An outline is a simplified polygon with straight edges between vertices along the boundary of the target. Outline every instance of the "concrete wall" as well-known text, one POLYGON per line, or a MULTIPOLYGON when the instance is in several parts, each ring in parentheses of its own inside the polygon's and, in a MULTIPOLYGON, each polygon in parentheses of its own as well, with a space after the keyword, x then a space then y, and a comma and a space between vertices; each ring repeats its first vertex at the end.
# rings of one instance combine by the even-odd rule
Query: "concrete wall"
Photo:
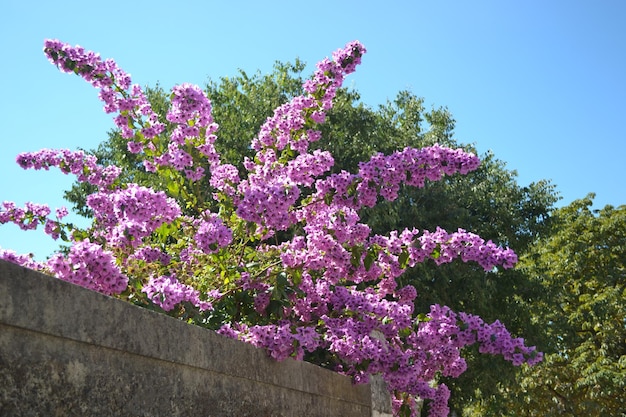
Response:
POLYGON ((307 363, 290 360, 276 362, 267 357, 264 351, 178 320, 134 306, 0 260, 0 416, 239 416, 320 416, 365 417, 390 415, 389 399, 379 384, 353 386, 348 378, 307 363))

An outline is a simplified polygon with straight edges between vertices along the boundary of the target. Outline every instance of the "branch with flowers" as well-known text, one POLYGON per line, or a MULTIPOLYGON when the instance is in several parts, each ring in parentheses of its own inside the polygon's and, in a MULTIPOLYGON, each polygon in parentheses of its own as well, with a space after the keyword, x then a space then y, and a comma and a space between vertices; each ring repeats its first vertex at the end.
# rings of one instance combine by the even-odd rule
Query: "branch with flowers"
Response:
POLYGON ((357 172, 330 173, 335 161, 329 151, 309 151, 309 145, 321 138, 320 127, 344 78, 355 70, 366 50, 359 42, 352 42, 317 64, 315 73, 303 86, 306 93, 275 109, 251 143, 255 158, 244 160, 242 173, 233 165, 222 163, 214 145, 219 136, 210 100, 199 87, 185 83, 172 89, 167 117, 160 121, 142 90, 113 60, 103 60, 95 53, 54 40, 46 40, 43 53, 62 71, 79 75, 98 89, 105 112, 114 114, 114 122, 128 142, 128 152, 142 157, 144 168, 166 185, 167 193, 120 180, 120 168, 100 165, 93 156, 66 150, 46 150, 20 154, 16 160, 25 170, 57 168, 96 188, 86 201, 94 216, 91 226, 83 230, 61 221, 68 211, 59 209, 54 220, 49 207, 30 203, 23 208, 5 201, 0 210, 0 224, 13 223, 26 230, 43 225, 46 233, 71 245, 42 263, 7 250, 0 251, 0 258, 48 273, 61 279, 183 319, 262 348, 279 361, 290 357, 310 361, 350 376, 358 383, 366 383, 371 375, 381 375, 391 392, 395 415, 416 415, 418 398, 425 401, 430 416, 447 416, 449 388, 436 382, 439 376, 458 377, 467 367, 461 354, 463 347, 478 343, 480 352, 501 355, 515 365, 536 364, 543 355, 512 336, 500 322, 488 324, 478 317, 433 304, 429 311, 415 311, 416 289, 410 285, 399 288, 397 280, 405 270, 430 259, 437 265, 453 261, 476 262, 487 271, 514 266, 516 253, 461 229, 454 232, 407 229, 377 236, 360 218, 359 212, 384 200, 395 200, 401 185, 419 187, 448 175, 465 174, 479 167, 478 157, 462 150, 435 146, 420 149, 406 148, 387 155, 377 154, 360 164, 357 172))

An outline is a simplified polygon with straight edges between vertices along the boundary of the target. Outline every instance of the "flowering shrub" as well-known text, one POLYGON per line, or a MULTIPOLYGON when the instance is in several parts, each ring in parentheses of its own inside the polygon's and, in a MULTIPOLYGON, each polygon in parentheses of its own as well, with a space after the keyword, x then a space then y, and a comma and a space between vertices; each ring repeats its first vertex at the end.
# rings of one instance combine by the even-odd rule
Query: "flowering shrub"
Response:
POLYGON ((329 173, 335 161, 329 151, 309 151, 309 144, 321 138, 317 126, 322 123, 345 76, 354 71, 366 49, 354 41, 319 63, 313 77, 304 84, 304 94, 277 108, 250 143, 256 157, 244 160, 244 171, 222 162, 214 146, 218 132, 209 98, 195 85, 183 84, 173 88, 166 120, 160 120, 141 89, 111 60, 102 60, 97 54, 53 40, 46 40, 43 52, 61 71, 78 74, 98 89, 100 98, 128 143, 128 152, 141 156, 145 170, 160 178, 169 193, 119 181, 120 170, 114 166, 102 167, 94 157, 80 152, 49 150, 20 154, 16 161, 25 169, 49 169, 52 165, 96 187, 86 201, 93 214, 93 223, 86 231, 62 222, 67 210, 57 210, 55 219, 46 205, 27 204, 23 209, 8 201, 1 204, 0 223, 14 223, 26 230, 42 225, 49 236, 69 242, 71 247, 41 263, 3 249, 0 257, 97 291, 175 316, 265 349, 275 359, 295 358, 307 360, 349 375, 357 382, 366 383, 370 375, 380 374, 390 390, 396 415, 415 415, 417 398, 425 400, 430 416, 447 416, 448 388, 436 382, 439 376, 458 377, 467 367, 461 353, 463 347, 478 343, 480 352, 501 355, 515 365, 538 363, 543 355, 512 336, 500 322, 488 324, 475 315, 453 312, 447 306, 433 305, 429 312, 415 312, 413 302, 418 295, 413 286, 398 287, 396 279, 408 268, 431 259, 437 265, 459 258, 465 262, 476 262, 488 272, 498 267, 511 268, 517 260, 515 253, 462 229, 453 232, 407 229, 377 236, 360 219, 360 210, 397 197, 401 184, 422 188, 426 180, 437 181, 445 175, 465 174, 477 168, 480 160, 473 154, 436 145, 421 149, 404 148, 389 155, 377 154, 359 165, 358 172, 329 173))

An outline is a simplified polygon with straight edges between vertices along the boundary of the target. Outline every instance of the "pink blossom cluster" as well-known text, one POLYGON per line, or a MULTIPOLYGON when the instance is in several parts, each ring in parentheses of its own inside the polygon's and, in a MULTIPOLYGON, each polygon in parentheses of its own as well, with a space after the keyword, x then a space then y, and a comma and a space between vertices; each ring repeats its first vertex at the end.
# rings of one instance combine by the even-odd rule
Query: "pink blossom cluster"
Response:
POLYGON ((425 255, 433 259, 437 265, 450 262, 459 255, 464 262, 473 261, 479 263, 487 272, 500 265, 506 268, 512 268, 517 262, 517 256, 514 251, 509 248, 503 248, 498 246, 491 241, 486 242, 479 236, 461 229, 453 233, 449 233, 439 227, 435 232, 431 232, 425 231, 419 239, 418 247, 411 248, 410 253, 412 260, 418 261, 425 255))
MULTIPOLYGON (((236 188, 240 181, 239 173, 236 167, 230 164, 216 164, 211 171, 210 185, 218 192, 223 194, 227 198, 232 200, 238 202, 236 195, 237 191, 236 188)), ((219 194, 215 192, 214 198, 219 201, 219 194)))
MULTIPOLYGON (((535 347, 526 347, 522 338, 513 338, 510 333, 501 322, 497 320, 493 323, 488 325, 478 316, 461 312, 457 314, 457 318, 461 332, 456 336, 466 344, 479 343, 479 351, 486 354, 501 355, 507 360, 518 366, 525 363, 532 366, 542 361, 543 353, 536 351, 535 347)), ((452 317, 455 313, 447 308, 446 313, 452 317)))
POLYGON ((358 42, 352 42, 344 48, 334 53, 335 61, 327 59, 319 63, 312 79, 303 84, 307 95, 299 96, 276 109, 273 115, 263 124, 257 137, 252 140, 252 148, 257 151, 256 159, 261 163, 246 161, 245 166, 249 173, 248 178, 239 183, 238 215, 245 219, 259 224, 266 238, 274 234, 268 230, 285 230, 297 221, 292 209, 300 196, 299 186, 310 186, 316 177, 324 173, 333 166, 334 160, 328 152, 317 151, 312 154, 306 154, 310 142, 319 140, 321 133, 311 127, 325 120, 325 112, 332 107, 332 101, 345 76, 354 70, 366 49, 358 42), (287 164, 281 160, 282 150, 294 150, 300 154, 287 164))
POLYGON ((19 254, 14 251, 0 248, 0 259, 9 262, 28 268, 34 270, 41 271, 45 271, 45 266, 43 263, 35 261, 33 258, 33 254, 19 254))
POLYGON ((44 224, 44 232, 56 240, 60 237, 60 232, 63 225, 60 221, 69 214, 65 207, 56 208, 56 220, 49 218, 51 211, 47 205, 27 202, 24 208, 18 206, 13 202, 6 201, 2 203, 0 211, 0 224, 13 223, 17 225, 23 230, 35 230, 39 225, 44 224))
POLYGON ((369 281, 377 278, 380 270, 378 265, 371 264, 369 270, 363 264, 363 260, 366 255, 366 250, 361 250, 353 247, 368 238, 371 229, 366 225, 359 223, 359 218, 356 212, 347 208, 340 212, 324 204, 319 203, 306 206, 304 211, 308 214, 308 221, 304 226, 305 236, 299 236, 281 245, 281 258, 284 266, 288 268, 302 268, 309 271, 320 271, 331 284, 335 284, 341 280, 348 278, 356 282, 369 281))
POLYGON ((78 46, 72 46, 56 40, 45 40, 44 51, 50 61, 59 67, 62 71, 76 73, 100 90, 100 98, 105 104, 104 108, 107 113, 117 113, 113 120, 124 138, 131 139, 128 143, 128 149, 132 154, 146 151, 149 156, 143 161, 147 171, 156 172, 158 166, 170 166, 183 173, 190 181, 200 181, 206 173, 204 168, 196 161, 186 145, 190 143, 207 158, 211 167, 219 167, 219 157, 213 145, 218 124, 213 123, 210 101, 199 87, 189 84, 176 85, 172 90, 171 107, 166 117, 167 121, 174 125, 170 137, 170 142, 165 149, 159 149, 152 139, 165 130, 165 124, 160 122, 140 86, 131 84, 130 75, 120 69, 113 60, 102 60, 99 55, 78 46))
POLYGON ((353 174, 343 171, 319 180, 316 182, 318 197, 322 198, 328 195, 336 199, 338 204, 351 207, 358 210, 362 207, 373 207, 377 202, 379 196, 391 201, 396 200, 401 184, 423 188, 426 179, 433 181, 439 180, 445 175, 452 175, 458 173, 465 174, 478 168, 480 161, 476 156, 461 149, 452 149, 436 145, 419 149, 409 148, 386 155, 379 153, 372 156, 369 161, 360 163, 358 174, 353 174))
POLYGON ((50 213, 50 209, 47 205, 27 202, 24 208, 19 207, 13 202, 6 201, 2 203, 2 211, 0 211, 0 224, 11 222, 19 226, 23 230, 33 230, 37 228, 40 223, 41 219, 46 219, 50 213))
POLYGON ((460 229, 454 233, 448 233, 439 228, 434 232, 406 229, 400 233, 394 231, 388 236, 370 235, 370 228, 360 222, 356 213, 347 209, 338 214, 325 205, 321 205, 314 218, 311 213, 309 222, 303 227, 307 235, 297 237, 281 245, 280 254, 283 265, 287 268, 301 268, 319 273, 333 286, 345 278, 355 283, 369 282, 380 280, 378 290, 382 295, 393 294, 396 288, 396 278, 403 274, 405 269, 431 258, 437 265, 450 262, 459 257, 466 262, 475 261, 489 271, 498 266, 509 268, 513 266, 517 259, 515 253, 508 248, 497 247, 492 241, 486 242, 478 236, 460 229))
POLYGON ((359 41, 352 41, 343 48, 336 50, 332 55, 334 60, 324 59, 317 64, 317 69, 311 79, 306 81, 303 86, 305 91, 321 101, 320 117, 323 122, 324 111, 330 109, 337 90, 343 82, 345 76, 355 71, 357 66, 361 63, 362 55, 367 52, 365 48, 359 41))
POLYGON ((340 371, 352 376, 358 382, 367 382, 370 374, 381 374, 391 391, 404 393, 429 400, 430 416, 448 415, 447 400, 450 394, 445 386, 434 387, 430 384, 440 372, 443 376, 458 377, 468 367, 461 355, 463 347, 478 343, 481 353, 499 354, 516 365, 523 363, 534 364, 541 360, 541 355, 532 347, 526 347, 521 339, 512 337, 499 321, 487 325, 479 317, 464 313, 455 313, 447 307, 434 305, 425 319, 415 322, 412 300, 418 295, 413 287, 404 287, 395 293, 395 300, 391 300, 373 286, 361 291, 353 287, 333 286, 322 280, 314 280, 307 274, 298 288, 307 295, 298 298, 293 309, 298 320, 285 319, 275 324, 250 326, 241 324, 223 326, 220 333, 245 341, 268 350, 272 357, 279 360, 289 357, 302 358, 305 352, 312 352, 322 347, 340 358, 340 371))
POLYGON ((44 44, 44 52, 51 62, 64 72, 74 73, 82 77, 96 88, 100 89, 99 97, 105 104, 104 109, 106 113, 120 113, 114 119, 116 126, 121 130, 123 138, 132 138, 135 134, 135 121, 144 127, 140 132, 147 138, 153 138, 163 131, 165 126, 158 119, 157 115, 152 109, 140 86, 131 84, 131 76, 120 69, 114 61, 110 59, 104 60, 97 54, 91 51, 86 51, 80 46, 71 46, 60 41, 48 39, 44 44))
POLYGON ((360 181, 357 187, 361 206, 372 207, 377 202, 375 197, 379 194, 387 200, 395 200, 401 183, 405 183, 410 186, 423 187, 425 179, 432 181, 438 181, 444 175, 452 175, 456 173, 466 174, 478 168, 480 161, 476 156, 461 149, 451 149, 436 145, 420 149, 408 148, 395 152, 390 155, 376 154, 367 162, 360 162, 358 176, 360 181))
POLYGON ((351 73, 361 61, 361 57, 366 51, 364 46, 355 40, 333 54, 333 60, 326 59, 317 64, 317 68, 311 80, 307 80, 304 85, 307 95, 296 97, 289 102, 277 108, 272 117, 268 118, 261 128, 259 134, 252 142, 252 148, 259 151, 265 148, 272 148, 278 151, 285 149, 289 145, 292 149, 302 153, 306 152, 309 143, 320 139, 320 132, 306 128, 313 123, 323 123, 325 119, 325 112, 330 109, 337 90, 342 84, 345 76, 351 73))
POLYGON ((450 395, 450 391, 444 383, 434 387, 426 383, 421 383, 419 389, 420 395, 409 395, 397 392, 392 397, 392 408, 394 415, 407 415, 403 408, 408 406, 410 417, 419 417, 418 411, 425 407, 424 403, 420 404, 418 401, 420 398, 429 400, 426 404, 429 417, 443 416, 447 416, 449 412, 448 402, 450 395))
POLYGON ((57 167, 65 174, 72 174, 76 176, 78 181, 90 183, 101 189, 110 188, 118 178, 121 172, 120 168, 112 165, 104 167, 98 164, 95 156, 86 154, 82 151, 42 149, 41 151, 21 153, 17 156, 16 161, 23 169, 47 170, 52 166, 57 167))
POLYGON ((287 320, 281 320, 277 324, 263 325, 256 325, 250 326, 240 323, 233 327, 227 324, 220 329, 218 333, 245 341, 255 346, 267 349, 271 357, 277 360, 283 360, 293 355, 297 359, 302 360, 305 350, 312 353, 320 344, 321 337, 313 328, 305 326, 294 328, 292 324, 287 320))
POLYGON ((154 303, 166 311, 170 311, 182 302, 188 302, 197 307, 202 311, 210 309, 211 305, 209 302, 201 300, 199 291, 188 285, 179 282, 174 274, 167 276, 151 277, 148 282, 142 287, 142 292, 146 293, 149 299, 154 303))
POLYGON ((332 157, 328 152, 316 151, 310 154, 301 154, 286 164, 281 164, 273 150, 267 150, 259 155, 260 164, 255 164, 250 161, 246 161, 246 166, 250 171, 247 180, 241 181, 237 190, 239 194, 237 213, 243 219, 256 223, 261 227, 278 230, 285 230, 297 222, 297 217, 293 208, 301 195, 301 186, 309 186, 314 182, 314 178, 326 172, 335 163, 332 157))
POLYGON ((217 252, 219 248, 227 247, 232 241, 233 236, 231 230, 226 226, 224 224, 221 218, 216 213, 205 212, 203 218, 194 223, 198 224, 197 231, 194 236, 195 244, 202 252, 208 254, 217 252))
POLYGON ((165 266, 169 264, 171 260, 171 256, 160 248, 149 245, 144 245, 135 250, 129 257, 129 259, 138 260, 144 261, 148 263, 157 263, 165 266))
POLYGON ((73 47, 56 40, 46 40, 44 50, 51 62, 65 72, 73 72, 81 76, 95 87, 100 89, 100 98, 105 104, 105 112, 110 113, 118 113, 114 120, 123 137, 134 140, 128 142, 128 150, 133 153, 139 153, 145 150, 153 157, 145 159, 144 164, 148 171, 155 172, 158 166, 171 166, 184 173, 187 178, 193 181, 200 181, 205 176, 205 169, 201 166, 194 166, 194 159, 185 145, 191 138, 196 142, 194 146, 207 157, 211 165, 219 166, 219 157, 213 145, 217 128, 211 115, 211 104, 206 96, 196 85, 184 84, 174 87, 172 93, 171 108, 167 115, 167 120, 175 126, 171 134, 171 141, 165 150, 158 150, 152 139, 165 130, 165 125, 159 121, 140 86, 131 84, 131 77, 118 67, 113 60, 102 60, 99 55, 78 46, 73 47))
POLYGON ((189 84, 183 84, 172 88, 171 106, 166 119, 175 126, 171 134, 167 152, 155 158, 153 164, 148 165, 172 166, 177 170, 183 172, 191 181, 199 181, 205 173, 203 166, 198 166, 194 169, 190 169, 194 164, 194 159, 187 146, 190 143, 207 158, 211 166, 219 164, 219 156, 213 145, 216 138, 214 134, 218 128, 217 124, 213 123, 212 108, 210 101, 199 87, 189 84))
POLYGON ((104 249, 101 245, 85 240, 73 244, 67 256, 57 253, 46 261, 46 269, 50 271, 58 278, 108 295, 121 293, 128 287, 128 278, 120 269, 112 252, 104 249))
POLYGON ((201 136, 201 129, 209 127, 213 122, 213 118, 211 114, 212 108, 210 101, 202 90, 197 86, 185 83, 181 85, 175 86, 172 90, 171 106, 166 119, 176 125, 176 127, 170 136, 171 140, 179 144, 184 144, 187 138, 192 139, 201 136))
POLYGON ((113 191, 99 192, 89 195, 87 199, 87 204, 93 211, 98 228, 94 233, 95 237, 104 238, 110 247, 138 247, 143 243, 143 239, 149 236, 164 223, 170 223, 181 215, 181 210, 175 200, 169 197, 163 192, 156 192, 152 189, 134 184, 128 184, 126 188, 113 191))

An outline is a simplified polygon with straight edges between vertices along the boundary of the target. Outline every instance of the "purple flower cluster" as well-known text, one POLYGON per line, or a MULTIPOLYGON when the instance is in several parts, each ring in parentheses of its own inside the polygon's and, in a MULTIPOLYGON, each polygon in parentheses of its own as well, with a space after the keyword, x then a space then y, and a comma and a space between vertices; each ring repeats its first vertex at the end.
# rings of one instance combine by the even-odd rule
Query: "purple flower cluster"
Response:
POLYGON ((166 118, 173 126, 169 145, 164 149, 160 149, 152 140, 165 130, 165 124, 160 122, 140 86, 131 84, 131 77, 118 67, 113 60, 102 60, 99 55, 81 47, 68 45, 56 40, 45 40, 44 51, 49 60, 65 72, 76 73, 100 90, 100 98, 105 104, 104 108, 107 113, 117 113, 113 120, 124 138, 131 139, 128 143, 128 151, 137 154, 146 151, 145 169, 150 172, 156 172, 159 166, 169 166, 183 173, 190 181, 200 181, 206 173, 200 162, 189 149, 189 144, 207 159, 212 169, 219 167, 219 156, 213 145, 216 138, 214 134, 218 126, 213 121, 210 101, 199 87, 189 84, 183 84, 172 88, 171 107, 166 118))
POLYGON ((166 152, 154 158, 154 161, 147 163, 147 167, 162 166, 171 166, 178 171, 184 172, 187 178, 193 181, 199 181, 205 174, 204 168, 198 165, 194 170, 190 169, 194 164, 194 156, 188 152, 188 144, 192 144, 196 149, 208 159, 210 166, 219 165, 219 157, 213 145, 216 138, 214 134, 218 127, 213 121, 211 113, 212 108, 210 101, 199 87, 189 84, 183 84, 173 88, 172 92, 171 107, 167 115, 167 120, 175 126, 170 136, 170 142, 166 152), (200 138, 205 138, 204 142, 200 138))
POLYGON ((334 60, 324 59, 317 64, 317 69, 311 79, 306 81, 303 86, 306 92, 318 99, 321 103, 321 109, 318 110, 318 118, 323 119, 325 110, 330 109, 337 90, 343 82, 345 76, 355 71, 357 65, 361 64, 361 57, 366 51, 365 47, 358 41, 352 41, 343 48, 339 49, 332 54, 334 60))
POLYGON ((334 163, 331 155, 327 152, 306 153, 310 142, 319 140, 321 133, 311 127, 325 120, 325 112, 332 107, 332 101, 345 76, 352 71, 360 61, 365 49, 359 42, 353 42, 334 54, 335 61, 325 60, 319 63, 312 79, 303 84, 307 95, 295 97, 290 102, 278 107, 262 126, 258 135, 252 142, 252 148, 257 151, 256 159, 261 163, 246 161, 245 166, 249 173, 248 178, 240 182, 238 188, 239 195, 237 213, 241 218, 258 224, 262 235, 266 238, 273 235, 273 230, 285 230, 297 221, 292 209, 300 196, 300 185, 310 186, 316 177, 330 169, 334 163), (285 163, 282 156, 294 150, 300 154, 289 163, 285 163))
POLYGON ((430 400, 430 416, 448 415, 447 400, 450 394, 445 385, 432 388, 431 383, 440 372, 443 376, 457 377, 465 371, 467 365, 461 354, 464 347, 478 343, 480 352, 501 355, 516 365, 523 363, 534 364, 541 360, 541 355, 532 347, 526 347, 521 338, 513 338, 499 321, 487 325, 479 317, 464 313, 455 313, 447 307, 434 305, 424 320, 415 323, 412 300, 418 295, 412 286, 405 287, 394 293, 396 300, 389 300, 386 295, 372 287, 362 292, 353 287, 333 286, 322 280, 315 280, 307 273, 298 288, 307 295, 299 298, 292 309, 298 320, 283 320, 276 324, 248 326, 240 324, 222 327, 221 333, 267 349, 272 357, 279 360, 292 356, 300 359, 306 351, 313 351, 321 347, 335 354, 341 361, 341 370, 361 382, 367 382, 369 374, 381 374, 391 390, 430 400), (315 323, 312 327, 302 324, 315 323))
POLYGON ((148 245, 138 248, 131 256, 130 254, 129 259, 145 261, 144 262, 148 263, 157 263, 165 266, 169 264, 171 260, 171 256, 159 248, 148 245))
POLYGON ((272 117, 268 118, 261 128, 259 134, 252 142, 252 148, 258 151, 265 149, 273 149, 280 151, 288 146, 301 153, 306 152, 309 143, 319 139, 320 133, 305 127, 325 121, 325 112, 330 109, 337 90, 342 84, 345 76, 351 73, 361 61, 361 56, 367 51, 357 40, 350 43, 344 48, 333 53, 333 60, 326 59, 317 64, 317 68, 312 79, 305 82, 304 87, 307 95, 296 97, 289 102, 277 108, 272 117))
POLYGON ((13 202, 6 201, 2 203, 2 209, 0 212, 0 224, 3 224, 11 222, 19 226, 23 230, 34 230, 39 226, 41 219, 45 220, 50 213, 50 209, 47 205, 34 203, 30 202, 26 203, 24 208, 19 207, 13 202))
POLYGON ((12 250, 8 250, 0 248, 0 259, 34 270, 41 271, 45 271, 45 264, 38 262, 33 259, 32 254, 18 254, 12 250))
POLYGON ((271 357, 277 360, 283 360, 289 357, 294 357, 299 360, 302 360, 305 351, 312 352, 321 346, 322 342, 322 337, 313 328, 306 326, 295 326, 287 320, 281 320, 276 324, 247 326, 249 325, 239 323, 233 327, 226 323, 217 333, 233 338, 237 338, 258 347, 267 349, 271 357))
POLYGON ((166 311, 170 311, 183 302, 188 302, 197 307, 202 311, 207 310, 211 308, 211 304, 200 299, 200 292, 189 285, 183 284, 177 280, 175 275, 166 276, 151 277, 146 285, 143 285, 142 292, 146 293, 149 299, 154 303, 166 311))
POLYGON ((450 262, 459 255, 464 262, 473 261, 479 263, 487 272, 500 265, 506 268, 512 268, 517 262, 517 256, 514 251, 508 248, 503 248, 498 246, 491 241, 486 242, 479 236, 461 229, 453 233, 449 233, 439 227, 435 232, 431 232, 425 231, 423 235, 419 239, 419 247, 414 247, 410 249, 411 259, 417 261, 422 259, 427 256, 433 259, 437 265, 450 262))
MULTIPOLYGON (((210 185, 227 197, 233 200, 236 200, 236 188, 240 180, 239 174, 237 168, 230 164, 218 164, 211 171, 210 185)), ((217 193, 213 197, 219 201, 219 197, 217 193)))
POLYGON ((403 274, 404 270, 431 258, 437 265, 450 262, 459 257, 466 262, 475 261, 488 271, 498 266, 509 268, 513 266, 517 259, 515 254, 511 249, 498 247, 490 241, 486 242, 478 236, 460 229, 454 233, 448 233, 439 228, 434 232, 425 231, 421 234, 415 229, 406 229, 401 233, 393 232, 388 236, 370 235, 370 230, 367 226, 358 222, 359 218, 355 212, 348 209, 339 214, 322 204, 318 207, 314 205, 308 206, 306 210, 316 210, 315 218, 310 214, 309 221, 304 227, 306 235, 302 237, 297 237, 281 245, 280 254, 283 265, 287 268, 302 268, 308 271, 315 271, 323 276, 325 280, 334 285, 346 279, 356 283, 379 281, 378 290, 383 295, 393 294, 396 288, 395 279, 403 274))
POLYGON ((181 145, 185 143, 185 139, 193 139, 201 136, 201 129, 211 127, 209 134, 213 133, 217 126, 213 126, 213 118, 211 114, 212 108, 210 101, 202 90, 197 86, 186 83, 175 87, 172 90, 171 106, 167 116, 167 120, 177 125, 170 137, 172 141, 181 145))
POLYGON ((359 170, 357 174, 351 174, 344 171, 316 181, 318 197, 331 196, 341 205, 348 206, 358 210, 362 207, 373 207, 377 202, 379 195, 387 200, 396 200, 401 184, 417 187, 423 187, 426 179, 433 181, 439 180, 445 175, 452 175, 456 173, 466 174, 478 168, 480 161, 474 154, 466 152, 461 149, 452 149, 435 145, 420 149, 408 148, 395 152, 390 155, 376 154, 368 161, 359 164, 359 170))
MULTIPOLYGON (((493 324, 485 324, 480 317, 461 312, 456 316, 461 330, 458 334, 458 339, 468 344, 479 343, 479 352, 496 355, 502 355, 506 360, 511 362, 516 366, 526 363, 531 366, 541 362, 543 356, 541 352, 537 352, 535 347, 526 347, 522 338, 513 338, 509 332, 502 323, 496 320, 493 324)), ((447 314, 453 316, 454 312, 447 310, 447 314)))
POLYGON ((121 130, 123 138, 132 138, 135 134, 134 127, 135 121, 144 126, 140 133, 147 138, 153 138, 163 131, 165 126, 159 122, 156 114, 152 109, 141 88, 137 85, 131 85, 130 75, 120 69, 112 59, 102 60, 99 55, 91 51, 85 51, 84 48, 63 43, 58 40, 46 40, 44 44, 44 52, 50 61, 63 72, 74 73, 82 77, 96 88, 100 89, 100 98, 105 104, 104 109, 106 113, 120 113, 114 119, 116 126, 121 130))
POLYGON ((46 268, 52 272, 58 278, 108 295, 121 293, 128 287, 128 277, 124 275, 117 264, 113 253, 105 249, 99 244, 85 240, 76 243, 71 247, 67 257, 59 253, 52 256, 46 263, 46 268))
POLYGON ((79 182, 86 182, 102 189, 111 187, 119 176, 121 171, 118 167, 114 166, 103 167, 98 165, 96 156, 86 154, 82 151, 59 150, 44 149, 39 151, 33 152, 21 153, 17 156, 16 161, 23 169, 47 170, 52 166, 57 167, 65 174, 74 174, 79 182))
POLYGON ((233 237, 232 232, 229 228, 225 226, 220 217, 214 213, 206 212, 201 220, 197 221, 198 225, 197 231, 194 237, 196 246, 204 253, 208 254, 217 252, 219 248, 227 247, 231 242, 233 237))
POLYGON ((395 200, 401 183, 405 183, 410 186, 423 187, 426 178, 432 181, 440 180, 443 175, 452 175, 456 173, 466 174, 479 167, 479 159, 474 155, 459 149, 454 150, 436 145, 420 149, 408 148, 390 155, 376 154, 367 162, 359 164, 358 176, 360 180, 357 190, 361 196, 361 204, 369 208, 376 203, 375 195, 379 194, 387 200, 395 200))
POLYGON ((34 230, 43 223, 45 233, 56 240, 60 237, 61 231, 64 226, 61 221, 68 213, 67 209, 63 207, 56 209, 56 220, 49 218, 51 211, 47 205, 27 202, 24 208, 19 207, 13 202, 6 201, 2 203, 0 211, 0 224, 13 223, 17 225, 23 230, 34 230))
POLYGON ((138 247, 143 243, 143 239, 149 236, 164 223, 170 223, 181 215, 181 211, 175 200, 169 197, 163 192, 156 192, 152 189, 134 184, 128 184, 126 188, 110 192, 99 192, 89 195, 87 199, 87 205, 93 210, 98 227, 93 236, 103 239, 112 247, 138 247))

